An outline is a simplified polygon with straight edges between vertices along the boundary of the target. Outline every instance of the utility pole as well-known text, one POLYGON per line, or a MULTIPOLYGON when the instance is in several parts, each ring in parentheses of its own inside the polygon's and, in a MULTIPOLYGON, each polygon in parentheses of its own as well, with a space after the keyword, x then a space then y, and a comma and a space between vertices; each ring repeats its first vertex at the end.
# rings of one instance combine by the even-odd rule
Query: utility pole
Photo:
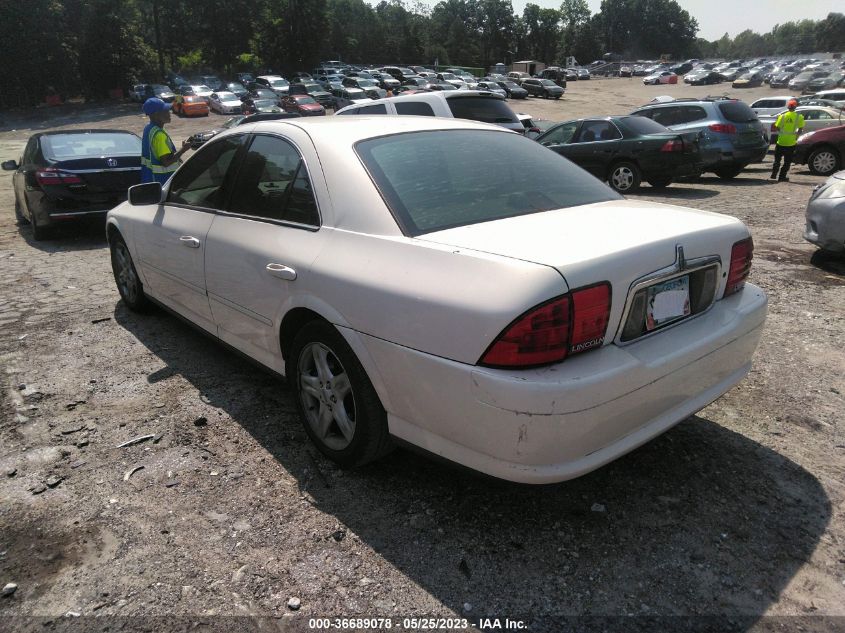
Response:
POLYGON ((159 69, 160 79, 162 82, 165 78, 164 55, 161 42, 161 38, 159 18, 158 0, 153 0, 153 11, 155 38, 159 69))

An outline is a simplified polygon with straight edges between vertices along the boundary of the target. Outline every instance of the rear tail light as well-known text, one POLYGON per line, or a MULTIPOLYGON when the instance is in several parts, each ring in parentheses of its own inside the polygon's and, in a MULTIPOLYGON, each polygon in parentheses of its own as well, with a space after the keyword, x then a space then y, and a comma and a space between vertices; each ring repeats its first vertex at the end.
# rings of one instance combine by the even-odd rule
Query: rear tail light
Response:
POLYGON ((664 143, 660 150, 662 152, 683 152, 684 148, 684 142, 680 139, 674 139, 664 143))
POLYGON ((770 127, 770 131, 772 132, 776 132, 778 131, 775 123, 772 123, 770 127))
POLYGON ((81 184, 83 181, 76 175, 68 172, 64 172, 53 167, 49 167, 36 171, 36 179, 39 185, 44 186, 70 184, 81 184))
POLYGON ((710 130, 718 133, 731 134, 736 134, 736 127, 732 124, 712 124, 708 126, 710 130))
POLYGON ((539 305, 525 313, 508 326, 490 346, 480 360, 479 364, 492 367, 528 367, 560 362, 570 354, 578 353, 600 346, 603 342, 609 319, 611 300, 611 286, 607 281, 596 285, 579 289, 539 305))
POLYGON ((747 278, 750 272, 753 255, 753 239, 749 237, 734 244, 732 248, 730 265, 728 277, 723 297, 726 297, 735 293, 742 289, 747 278))

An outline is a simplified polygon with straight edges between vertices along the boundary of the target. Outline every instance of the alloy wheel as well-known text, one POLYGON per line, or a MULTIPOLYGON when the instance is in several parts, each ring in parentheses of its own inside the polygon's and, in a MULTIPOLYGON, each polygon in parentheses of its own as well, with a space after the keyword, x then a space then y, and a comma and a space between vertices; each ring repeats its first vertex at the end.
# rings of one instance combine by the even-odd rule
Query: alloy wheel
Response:
POLYGON ((827 174, 834 171, 836 163, 836 156, 830 150, 822 150, 815 154, 812 161, 812 166, 815 171, 820 174, 827 174))
POLYGON ((349 376, 339 359, 331 349, 321 342, 311 342, 302 349, 298 360, 299 392, 302 406, 307 422, 316 436, 330 449, 338 451, 346 449, 354 438, 356 427, 356 409, 355 398, 349 376))
POLYGON ((136 303, 139 297, 140 285, 138 278, 132 263, 131 257, 125 244, 120 242, 115 245, 114 250, 116 266, 116 278, 118 287, 121 295, 127 302, 132 304, 136 303))
POLYGON ((635 179, 633 171, 628 166, 620 165, 614 169, 611 175, 611 180, 614 188, 620 191, 626 191, 632 187, 635 179))

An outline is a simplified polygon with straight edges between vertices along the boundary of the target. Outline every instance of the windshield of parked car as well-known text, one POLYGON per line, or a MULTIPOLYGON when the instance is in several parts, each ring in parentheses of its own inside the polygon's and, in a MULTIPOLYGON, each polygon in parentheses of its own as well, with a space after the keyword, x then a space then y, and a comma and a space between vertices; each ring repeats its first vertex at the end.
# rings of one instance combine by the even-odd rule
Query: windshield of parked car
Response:
POLYGON ((289 86, 289 82, 287 80, 281 79, 275 79, 269 81, 269 85, 273 87, 280 88, 289 86))
POLYGON ((507 81, 509 82, 503 82, 506 87, 510 90, 517 90, 521 89, 520 86, 513 82, 507 81))
POLYGON ((481 130, 417 131, 358 142, 355 149, 404 232, 412 236, 455 227, 604 201, 622 199, 620 195, 563 157, 520 135, 481 130))
POLYGON ((152 86, 153 91, 157 93, 167 92, 171 92, 171 90, 168 86, 155 84, 157 85, 152 86))
POLYGON ((196 86, 192 86, 193 90, 196 92, 212 92, 212 90, 206 85, 194 85, 196 86))
POLYGON ((221 127, 225 129, 229 129, 234 127, 238 125, 246 116, 236 116, 227 120, 221 127))
POLYGON ((253 102, 256 107, 268 108, 276 106, 276 101, 271 99, 257 99, 253 102))
POLYGON ((457 79, 455 75, 451 73, 441 73, 440 77, 444 80, 453 80, 457 79))
POLYGON ((297 95, 295 98, 297 104, 316 104, 317 102, 315 99, 309 96, 301 95, 297 95))
POLYGON ((543 79, 540 83, 545 86, 555 86, 556 84, 551 80, 547 79, 543 79))
POLYGON ((736 123, 744 123, 757 120, 757 116, 749 106, 743 102, 739 101, 731 101, 718 104, 718 108, 727 120, 736 123))
POLYGON ((240 101, 238 97, 234 93, 222 91, 217 93, 219 101, 240 101))
POLYGON ((229 83, 227 86, 228 89, 233 92, 246 92, 246 88, 241 84, 239 83, 229 83))
POLYGON ((357 85, 362 88, 379 87, 374 81, 366 79, 357 79, 357 85))
POLYGON ((41 137, 41 146, 45 158, 52 160, 64 160, 81 158, 122 155, 141 155, 141 142, 140 138, 131 133, 111 132, 93 132, 91 133, 75 133, 47 135, 41 137))

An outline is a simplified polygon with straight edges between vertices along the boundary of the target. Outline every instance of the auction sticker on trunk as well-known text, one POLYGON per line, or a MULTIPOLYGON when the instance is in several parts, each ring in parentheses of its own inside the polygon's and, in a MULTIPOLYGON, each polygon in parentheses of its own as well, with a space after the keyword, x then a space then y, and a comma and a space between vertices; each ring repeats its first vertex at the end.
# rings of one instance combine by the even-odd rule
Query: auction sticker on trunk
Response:
POLYGON ((646 329, 650 331, 667 323, 686 316, 690 314, 689 289, 689 276, 685 275, 650 287, 648 293, 646 329))

